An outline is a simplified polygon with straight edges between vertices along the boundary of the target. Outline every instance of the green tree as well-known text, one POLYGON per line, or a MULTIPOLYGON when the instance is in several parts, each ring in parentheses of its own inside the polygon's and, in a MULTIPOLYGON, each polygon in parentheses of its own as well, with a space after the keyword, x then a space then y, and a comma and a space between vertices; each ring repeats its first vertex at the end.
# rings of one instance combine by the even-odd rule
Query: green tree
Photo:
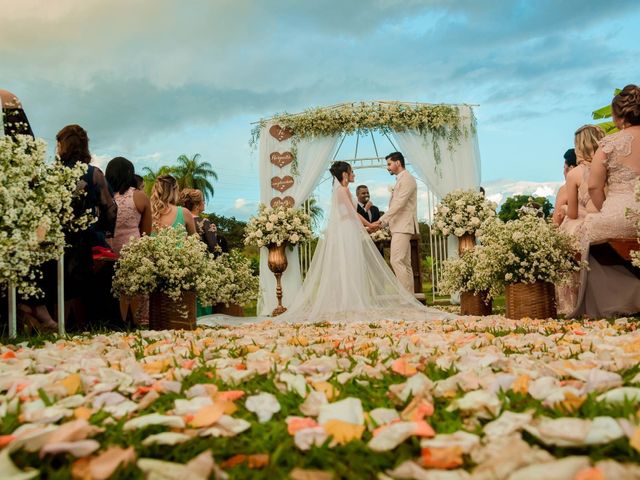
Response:
MULTIPOLYGON (((610 104, 596 110, 592 112, 592 117, 594 120, 601 119, 612 118, 612 108, 610 104)), ((618 130, 613 121, 600 122, 602 123, 596 124, 604 130, 607 135, 617 132, 618 130)), ((616 88, 614 91, 614 96, 621 92, 621 90, 616 88)))
POLYGON ((201 155, 197 153, 190 158, 186 155, 180 155, 177 159, 177 164, 173 169, 178 184, 181 189, 190 188, 201 190, 206 198, 212 198, 214 194, 214 187, 210 180, 218 180, 218 175, 213 169, 212 165, 208 162, 200 160, 201 155))
POLYGON ((549 200, 545 197, 534 197, 527 195, 515 195, 507 198, 501 207, 498 216, 504 222, 517 219, 519 216, 519 211, 523 206, 528 205, 535 207, 541 210, 545 218, 548 218, 551 213, 553 207, 549 200))
POLYGON ((171 174, 173 173, 173 167, 169 166, 161 166, 155 171, 149 167, 145 167, 142 169, 144 184, 144 189, 146 194, 150 197, 153 186, 159 176, 171 174))

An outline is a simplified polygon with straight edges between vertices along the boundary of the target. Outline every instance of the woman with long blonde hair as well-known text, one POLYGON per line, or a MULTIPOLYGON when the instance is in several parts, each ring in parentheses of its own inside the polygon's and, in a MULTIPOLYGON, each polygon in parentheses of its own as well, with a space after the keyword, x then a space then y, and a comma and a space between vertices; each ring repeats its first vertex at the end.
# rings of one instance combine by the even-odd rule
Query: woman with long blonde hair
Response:
POLYGON ((169 227, 175 228, 182 224, 185 227, 188 234, 191 235, 196 233, 194 220, 190 211, 186 208, 177 206, 179 198, 179 189, 176 179, 170 175, 163 175, 157 178, 152 190, 150 201, 151 205, 152 219, 152 232, 159 230, 160 228, 169 227))

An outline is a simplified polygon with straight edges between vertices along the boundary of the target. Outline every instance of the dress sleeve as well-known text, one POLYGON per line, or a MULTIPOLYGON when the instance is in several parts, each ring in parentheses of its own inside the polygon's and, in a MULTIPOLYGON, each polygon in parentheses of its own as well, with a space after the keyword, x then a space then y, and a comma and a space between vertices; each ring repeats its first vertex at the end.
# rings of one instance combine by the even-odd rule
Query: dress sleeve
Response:
POLYGON ((115 229, 117 214, 117 205, 107 183, 104 175, 100 169, 94 168, 93 181, 96 191, 98 214, 98 224, 100 229, 104 231, 107 238, 112 237, 115 229))

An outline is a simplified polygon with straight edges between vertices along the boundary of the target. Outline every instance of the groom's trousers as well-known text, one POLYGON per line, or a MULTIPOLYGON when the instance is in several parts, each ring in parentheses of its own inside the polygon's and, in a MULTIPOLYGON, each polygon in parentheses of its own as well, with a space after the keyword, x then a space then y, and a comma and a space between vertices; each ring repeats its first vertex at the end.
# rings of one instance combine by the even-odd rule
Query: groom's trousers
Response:
POLYGON ((413 273, 411 263, 411 256, 410 241, 413 234, 405 233, 393 232, 390 247, 390 262, 396 276, 400 282, 409 292, 414 293, 414 288, 413 273))

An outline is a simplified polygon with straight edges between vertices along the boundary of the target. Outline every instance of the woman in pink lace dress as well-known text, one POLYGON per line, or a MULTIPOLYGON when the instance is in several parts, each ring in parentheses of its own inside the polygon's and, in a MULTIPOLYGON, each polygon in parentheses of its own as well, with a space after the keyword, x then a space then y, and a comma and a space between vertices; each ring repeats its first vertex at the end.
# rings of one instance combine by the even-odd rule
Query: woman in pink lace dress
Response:
MULTIPOLYGON (((588 181, 591 163, 599 142, 606 135, 600 127, 593 125, 585 125, 576 130, 574 140, 577 166, 569 171, 566 176, 565 192, 567 204, 563 207, 565 215, 559 229, 571 235, 575 235, 588 213, 594 213, 598 211, 591 201, 588 189, 588 181)), ((577 271, 570 283, 556 286, 556 291, 558 302, 558 313, 565 314, 571 312, 575 307, 579 283, 579 275, 577 271)))
POLYGON ((628 85, 612 101, 613 118, 620 131, 604 138, 594 156, 589 176, 589 193, 594 206, 600 212, 587 215, 577 234, 582 246, 582 258, 589 262, 589 270, 582 270, 577 304, 570 316, 610 317, 616 315, 640 312, 640 280, 623 266, 604 266, 589 255, 589 246, 607 241, 612 238, 637 238, 636 222, 627 216, 627 210, 640 207, 634 196, 634 188, 640 177, 640 88, 634 85, 628 85))
MULTIPOLYGON (((144 192, 136 188, 137 184, 135 177, 133 164, 124 157, 116 157, 109 162, 106 169, 106 178, 115 193, 114 198, 118 206, 116 225, 114 235, 109 244, 115 252, 119 254, 122 248, 131 241, 150 234, 152 225, 150 201, 144 192)), ((128 300, 132 309, 134 322, 139 325, 148 324, 148 318, 149 304, 147 296, 140 296, 128 300)))

